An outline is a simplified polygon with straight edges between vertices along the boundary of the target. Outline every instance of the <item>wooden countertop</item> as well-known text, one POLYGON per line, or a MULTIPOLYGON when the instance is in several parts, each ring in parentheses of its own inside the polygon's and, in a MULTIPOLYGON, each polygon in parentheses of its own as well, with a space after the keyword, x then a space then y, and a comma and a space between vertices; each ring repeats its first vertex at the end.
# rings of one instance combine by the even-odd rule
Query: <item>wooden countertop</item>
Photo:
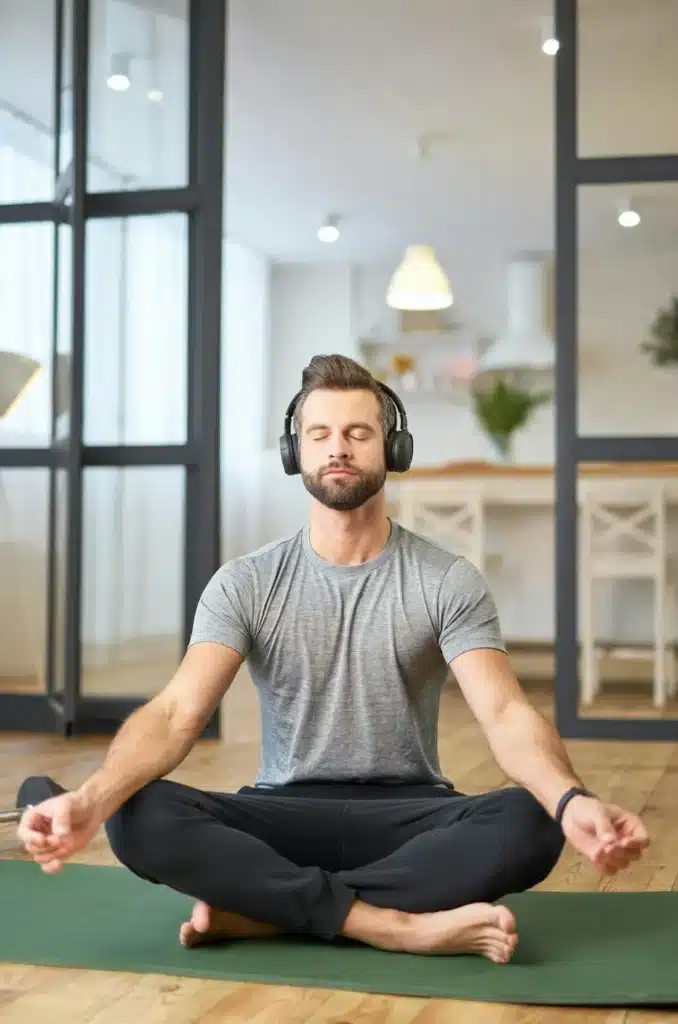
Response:
MULTIPOLYGON (((412 467, 406 474, 388 474, 393 480, 454 478, 465 477, 495 477, 549 478, 555 475, 555 465, 539 465, 500 463, 491 463, 479 461, 461 461, 432 466, 412 467)), ((678 476, 678 462, 586 462, 581 464, 579 471, 581 476, 647 477, 663 477, 678 476)))

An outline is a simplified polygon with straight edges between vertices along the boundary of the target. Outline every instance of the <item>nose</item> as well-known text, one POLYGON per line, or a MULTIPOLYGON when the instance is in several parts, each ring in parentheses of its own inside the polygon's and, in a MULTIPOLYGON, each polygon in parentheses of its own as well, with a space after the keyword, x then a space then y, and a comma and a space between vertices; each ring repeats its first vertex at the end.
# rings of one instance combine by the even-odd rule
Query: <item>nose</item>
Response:
POLYGON ((328 454, 330 460, 344 460, 350 458, 350 448, 347 440, 340 431, 336 434, 332 436, 328 454))

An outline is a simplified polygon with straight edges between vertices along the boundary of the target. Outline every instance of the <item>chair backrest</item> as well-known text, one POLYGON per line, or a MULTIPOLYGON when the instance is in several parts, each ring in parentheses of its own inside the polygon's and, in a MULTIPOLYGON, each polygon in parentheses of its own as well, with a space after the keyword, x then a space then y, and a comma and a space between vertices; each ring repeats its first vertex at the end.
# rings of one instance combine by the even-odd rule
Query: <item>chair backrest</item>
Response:
POLYGON ((455 493, 438 497, 433 493, 408 493, 403 503, 403 524, 413 531, 434 541, 450 551, 468 558, 481 572, 485 572, 486 555, 484 503, 481 495, 477 490, 459 491, 455 489, 455 493))
POLYGON ((583 558, 593 559, 619 556, 621 566, 624 558, 645 558, 648 562, 655 561, 658 567, 662 566, 666 557, 666 501, 664 485, 661 481, 621 480, 585 481, 580 488, 581 538, 581 554, 583 558))

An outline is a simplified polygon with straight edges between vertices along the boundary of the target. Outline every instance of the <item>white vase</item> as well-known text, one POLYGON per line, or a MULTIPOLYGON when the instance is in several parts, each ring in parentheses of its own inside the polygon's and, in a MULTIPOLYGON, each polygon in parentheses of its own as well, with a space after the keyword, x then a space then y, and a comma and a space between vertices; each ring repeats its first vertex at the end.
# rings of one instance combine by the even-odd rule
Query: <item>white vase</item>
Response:
POLYGON ((488 435, 488 440, 491 454, 490 461, 496 464, 510 464, 514 461, 513 448, 513 437, 505 438, 502 437, 498 438, 488 435))

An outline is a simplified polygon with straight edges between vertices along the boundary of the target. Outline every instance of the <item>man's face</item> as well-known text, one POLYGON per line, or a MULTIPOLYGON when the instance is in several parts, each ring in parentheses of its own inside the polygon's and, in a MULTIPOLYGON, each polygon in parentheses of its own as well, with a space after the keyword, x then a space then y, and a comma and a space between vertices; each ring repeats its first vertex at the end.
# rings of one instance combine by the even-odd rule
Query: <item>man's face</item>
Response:
POLYGON ((335 391, 317 389, 309 395, 303 405, 299 430, 301 474, 306 490, 322 504, 331 509, 345 511, 359 508, 380 491, 386 479, 384 452, 384 441, 378 398, 367 390, 335 391))

